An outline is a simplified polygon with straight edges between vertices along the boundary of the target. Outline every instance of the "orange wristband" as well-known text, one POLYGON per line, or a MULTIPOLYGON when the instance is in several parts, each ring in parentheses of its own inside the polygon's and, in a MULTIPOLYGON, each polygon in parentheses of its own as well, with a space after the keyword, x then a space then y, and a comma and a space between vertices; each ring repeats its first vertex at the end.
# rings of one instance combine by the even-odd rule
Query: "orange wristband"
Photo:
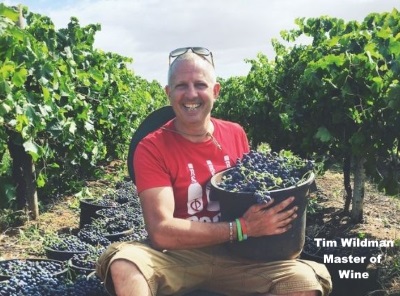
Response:
POLYGON ((241 223, 242 232, 243 236, 243 240, 246 240, 248 237, 247 226, 244 219, 243 218, 239 218, 239 219, 241 223))

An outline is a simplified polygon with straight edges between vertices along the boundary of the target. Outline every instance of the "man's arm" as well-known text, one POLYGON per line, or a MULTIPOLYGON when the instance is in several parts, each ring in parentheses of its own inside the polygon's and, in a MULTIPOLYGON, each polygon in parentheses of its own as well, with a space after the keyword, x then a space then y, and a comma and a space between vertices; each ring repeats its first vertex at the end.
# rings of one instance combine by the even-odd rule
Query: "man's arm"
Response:
POLYGON ((195 222, 188 220, 173 217, 174 209, 174 199, 173 192, 171 187, 159 187, 145 190, 140 194, 140 198, 142 206, 144 219, 149 236, 154 247, 158 249, 183 249, 196 248, 225 242, 229 240, 229 225, 227 222, 223 223, 215 223, 195 222))
MULTIPOLYGON (((196 248, 213 245, 229 241, 229 222, 210 223, 193 221, 173 217, 174 209, 174 198, 172 188, 168 187, 158 187, 144 190, 140 195, 144 218, 149 236, 153 246, 158 249, 183 249, 196 248)), ((274 234, 279 234, 288 230, 291 226, 291 222, 296 218, 296 207, 283 211, 292 201, 290 198, 272 207, 272 201, 262 205, 256 204, 249 208, 243 216, 247 226, 248 235, 255 237, 274 234)), ((234 222, 234 236, 236 239, 236 227, 234 222)))

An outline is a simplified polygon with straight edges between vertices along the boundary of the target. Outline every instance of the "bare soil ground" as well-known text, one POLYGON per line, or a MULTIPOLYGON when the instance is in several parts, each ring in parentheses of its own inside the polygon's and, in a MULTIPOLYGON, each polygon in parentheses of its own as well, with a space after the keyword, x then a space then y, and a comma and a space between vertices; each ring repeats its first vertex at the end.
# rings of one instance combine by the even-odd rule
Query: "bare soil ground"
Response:
MULTIPOLYGON (((368 292, 368 296, 391 296, 400 295, 400 200, 386 196, 376 190, 374 186, 368 183, 365 192, 364 217, 363 223, 353 224, 348 216, 343 213, 344 199, 343 179, 341 172, 329 171, 323 176, 318 176, 316 180, 318 190, 310 196, 315 199, 314 207, 317 213, 307 215, 306 235, 318 235, 322 237, 342 237, 350 235, 380 240, 392 240, 396 242, 397 247, 386 249, 383 263, 379 264, 375 270, 379 284, 377 290, 368 292)), ((79 227, 79 204, 77 198, 72 196, 64 196, 52 205, 47 206, 37 221, 28 221, 21 227, 8 227, 0 231, 0 260, 18 258, 41 258, 45 257, 42 247, 43 235, 48 232, 75 232, 79 227)), ((113 186, 109 181, 90 182, 87 187, 93 192, 105 193, 107 189, 113 186)))

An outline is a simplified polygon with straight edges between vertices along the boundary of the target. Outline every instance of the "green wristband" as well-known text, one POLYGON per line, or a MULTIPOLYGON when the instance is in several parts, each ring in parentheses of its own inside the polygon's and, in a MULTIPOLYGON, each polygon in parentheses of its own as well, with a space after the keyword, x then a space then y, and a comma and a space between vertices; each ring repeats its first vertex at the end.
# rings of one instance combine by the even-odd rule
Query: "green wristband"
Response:
POLYGON ((237 237, 239 242, 243 241, 243 235, 240 221, 239 219, 235 219, 236 224, 237 228, 237 237))

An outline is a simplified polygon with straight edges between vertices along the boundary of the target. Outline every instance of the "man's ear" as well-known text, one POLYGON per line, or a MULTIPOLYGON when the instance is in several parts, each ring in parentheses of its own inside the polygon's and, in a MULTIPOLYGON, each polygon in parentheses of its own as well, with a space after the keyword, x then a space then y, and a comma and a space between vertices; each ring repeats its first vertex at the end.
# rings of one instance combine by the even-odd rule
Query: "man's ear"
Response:
POLYGON ((169 101, 170 102, 171 102, 170 98, 170 94, 169 96, 171 89, 169 86, 170 85, 166 85, 164 89, 166 94, 169 101))
POLYGON ((218 98, 219 94, 221 88, 220 83, 216 82, 213 88, 214 98, 216 100, 218 98))

